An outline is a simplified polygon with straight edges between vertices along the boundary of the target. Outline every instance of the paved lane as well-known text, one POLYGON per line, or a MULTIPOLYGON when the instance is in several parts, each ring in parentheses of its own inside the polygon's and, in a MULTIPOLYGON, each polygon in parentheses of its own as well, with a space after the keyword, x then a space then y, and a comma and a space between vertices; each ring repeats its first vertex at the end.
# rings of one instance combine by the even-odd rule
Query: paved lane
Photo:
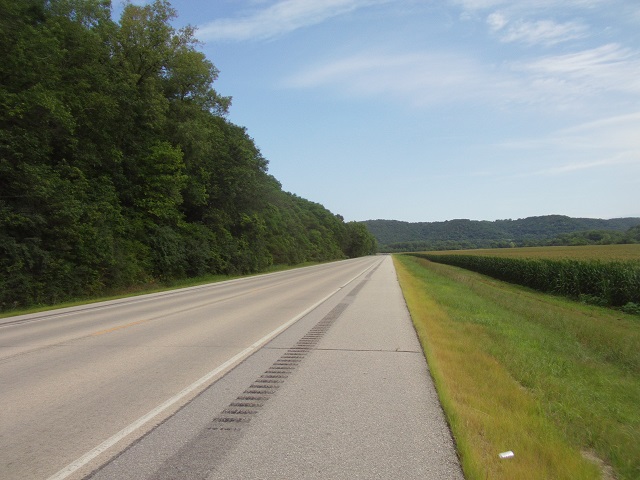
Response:
POLYGON ((134 432, 74 473, 76 477, 106 460, 172 413, 221 376, 232 366, 226 363, 281 326, 330 296, 340 295, 341 287, 379 262, 379 258, 369 257, 170 292, 1 320, 0 325, 0 479, 48 478, 203 377, 206 381, 134 432))
POLYGON ((399 288, 391 258, 385 257, 372 269, 318 307, 230 372, 144 438, 89 476, 92 480, 137 479, 167 480, 172 479, 274 479, 293 478, 316 479, 463 479, 452 440, 399 288))

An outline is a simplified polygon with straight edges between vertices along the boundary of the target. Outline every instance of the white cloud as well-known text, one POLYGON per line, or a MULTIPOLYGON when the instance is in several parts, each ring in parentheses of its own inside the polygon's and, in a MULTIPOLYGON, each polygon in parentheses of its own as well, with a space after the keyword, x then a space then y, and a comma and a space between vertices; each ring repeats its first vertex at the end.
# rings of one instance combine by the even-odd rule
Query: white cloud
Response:
POLYGON ((219 19, 198 27, 198 37, 203 40, 229 40, 236 41, 252 39, 263 39, 275 37, 295 30, 304 27, 320 23, 330 18, 346 14, 361 8, 387 2, 388 0, 280 0, 271 5, 240 18, 219 19))
POLYGON ((558 175, 569 174, 575 172, 597 168, 614 167, 633 164, 640 165, 640 152, 624 152, 613 155, 613 156, 591 161, 570 163, 562 165, 547 168, 534 172, 533 175, 558 175))
POLYGON ((568 54, 543 57, 526 63, 514 64, 514 69, 528 76, 530 86, 542 93, 578 98, 606 92, 614 92, 640 94, 640 57, 637 53, 613 43, 596 48, 568 54))
POLYGON ((491 9, 498 7, 512 11, 525 12, 541 11, 556 8, 560 9, 563 8, 594 8, 598 6, 610 4, 612 0, 515 0, 450 0, 451 3, 460 7, 466 11, 475 12, 491 9))
MULTIPOLYGON (((502 32, 501 41, 506 42, 521 42, 530 45, 540 44, 549 46, 563 42, 580 38, 585 37, 588 29, 585 25, 578 22, 557 23, 551 20, 541 20, 532 22, 519 21, 512 24, 502 32)), ((501 29, 505 28, 506 20, 503 20, 501 29)))
POLYGON ((502 29, 507 25, 508 21, 505 15, 499 12, 494 12, 487 17, 487 22, 490 28, 494 33, 502 29))
POLYGON ((601 168, 616 169, 640 168, 640 137, 637 133, 640 129, 640 112, 604 118, 555 131, 544 137, 501 143, 500 147, 521 152, 518 156, 539 158, 546 166, 515 175, 518 177, 566 175, 582 171, 601 168))
POLYGON ((612 5, 612 0, 520 0, 516 1, 500 0, 449 0, 462 9, 464 18, 472 18, 479 19, 486 15, 485 20, 492 34, 497 34, 502 42, 518 42, 530 45, 541 45, 550 46, 576 39, 581 39, 587 37, 589 33, 589 27, 582 21, 557 21, 556 17, 581 17, 598 12, 598 7, 604 13, 613 9, 620 9, 625 7, 624 2, 615 1, 616 5, 612 5), (538 18, 543 14, 545 18, 538 18))
POLYGON ((556 147, 568 146, 574 149, 580 149, 586 153, 604 151, 618 152, 617 157, 620 162, 624 159, 626 164, 631 162, 636 163, 640 162, 640 124, 640 111, 632 114, 620 115, 582 124, 561 130, 554 135, 556 147))
POLYGON ((415 106, 423 106, 441 103, 462 102, 484 97, 502 85, 500 79, 490 73, 474 60, 461 54, 443 53, 376 53, 367 52, 313 66, 286 79, 283 86, 294 88, 311 88, 328 87, 340 90, 354 96, 383 96, 401 100, 415 106))
MULTIPOLYGON (((631 129, 634 131, 640 131, 640 112, 634 112, 634 113, 605 118, 594 121, 581 124, 568 128, 562 130, 562 133, 567 134, 577 133, 581 132, 590 134, 595 131, 602 131, 605 129, 614 129, 618 130, 623 129, 631 129)), ((635 136, 636 145, 640 146, 640 136, 635 136)))
POLYGON ((503 4, 508 3, 508 0, 451 0, 451 3, 460 6, 465 10, 472 11, 482 10, 495 7, 503 4))
POLYGON ((601 148, 640 152, 640 135, 636 135, 640 128, 640 112, 629 113, 612 117, 607 117, 561 129, 543 138, 532 140, 522 140, 501 143, 501 147, 517 149, 539 149, 543 148, 566 149, 589 151, 601 148))
POLYGON ((463 53, 435 52, 390 53, 366 52, 314 65, 287 78, 283 86, 290 88, 328 88, 356 97, 392 98, 414 106, 428 106, 436 104, 459 104, 465 102, 503 108, 528 106, 550 111, 610 108, 616 100, 623 107, 630 101, 637 101, 640 94, 640 55, 615 44, 568 54, 543 56, 528 61, 486 64, 463 53))

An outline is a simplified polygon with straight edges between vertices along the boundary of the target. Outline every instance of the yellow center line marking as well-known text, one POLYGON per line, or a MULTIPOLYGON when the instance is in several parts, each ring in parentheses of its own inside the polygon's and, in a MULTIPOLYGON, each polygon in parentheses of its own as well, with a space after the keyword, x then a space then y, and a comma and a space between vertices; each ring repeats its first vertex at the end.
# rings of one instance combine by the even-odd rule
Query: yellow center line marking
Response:
POLYGON ((89 336, 98 336, 134 326, 154 320, 172 315, 183 313, 226 301, 267 289, 273 288, 280 285, 285 282, 278 283, 278 284, 255 288, 249 291, 229 296, 212 301, 199 304, 183 309, 155 317, 136 321, 91 333, 89 336))
POLYGON ((115 331, 133 326, 147 322, 151 321, 153 319, 145 319, 141 320, 122 325, 117 326, 107 329, 92 333, 91 336, 96 336, 106 334, 115 331))

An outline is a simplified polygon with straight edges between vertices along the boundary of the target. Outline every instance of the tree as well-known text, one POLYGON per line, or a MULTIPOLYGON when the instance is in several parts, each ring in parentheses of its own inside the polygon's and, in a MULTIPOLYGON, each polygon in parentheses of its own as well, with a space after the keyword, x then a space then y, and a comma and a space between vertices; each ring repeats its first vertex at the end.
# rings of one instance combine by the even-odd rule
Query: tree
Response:
POLYGON ((347 230, 347 245, 344 252, 351 258, 367 255, 370 255, 376 253, 376 240, 363 223, 355 222, 350 222, 346 224, 347 230))
POLYGON ((244 127, 232 124, 225 117, 232 99, 218 95, 213 86, 219 70, 198 50, 193 27, 177 29, 170 24, 177 14, 168 1, 160 0, 141 6, 127 3, 119 22, 112 21, 109 0, 0 0, 0 155, 0 309, 59 301, 129 287, 138 283, 214 273, 257 272, 275 263, 331 260, 370 252, 371 240, 360 227, 350 225, 320 205, 283 191, 279 182, 268 173, 268 163, 244 127))

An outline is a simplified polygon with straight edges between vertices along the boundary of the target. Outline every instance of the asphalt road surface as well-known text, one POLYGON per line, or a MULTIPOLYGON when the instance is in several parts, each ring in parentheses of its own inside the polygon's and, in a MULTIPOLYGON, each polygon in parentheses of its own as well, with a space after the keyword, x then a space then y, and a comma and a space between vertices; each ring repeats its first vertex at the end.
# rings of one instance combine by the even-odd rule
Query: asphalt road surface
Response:
POLYGON ((390 256, 362 258, 162 293, 0 320, 0 479, 186 479, 379 478, 462 479, 454 446, 398 285, 390 256))

